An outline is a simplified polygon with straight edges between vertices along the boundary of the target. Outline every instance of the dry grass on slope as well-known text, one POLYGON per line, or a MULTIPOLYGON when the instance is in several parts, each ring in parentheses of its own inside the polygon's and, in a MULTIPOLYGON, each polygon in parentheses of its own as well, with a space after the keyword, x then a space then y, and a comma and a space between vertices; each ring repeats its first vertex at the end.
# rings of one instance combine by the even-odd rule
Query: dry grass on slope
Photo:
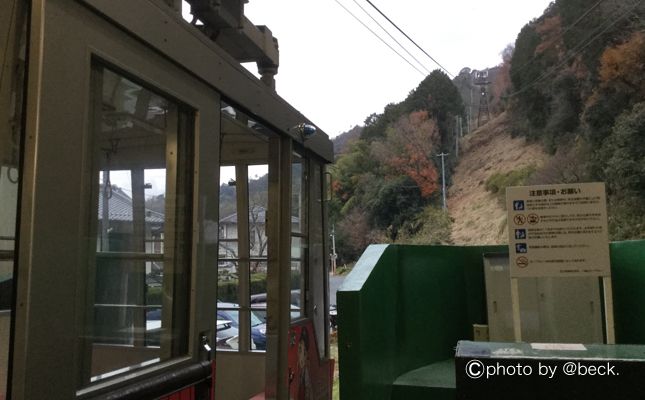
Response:
POLYGON ((527 144, 524 138, 511 138, 508 119, 505 112, 485 125, 463 138, 460 144, 460 158, 452 178, 452 184, 448 192, 448 209, 454 221, 452 228, 452 239, 455 244, 500 244, 507 243, 506 214, 497 198, 485 189, 485 181, 494 173, 505 173, 530 166, 540 167, 549 157, 538 144, 527 144))

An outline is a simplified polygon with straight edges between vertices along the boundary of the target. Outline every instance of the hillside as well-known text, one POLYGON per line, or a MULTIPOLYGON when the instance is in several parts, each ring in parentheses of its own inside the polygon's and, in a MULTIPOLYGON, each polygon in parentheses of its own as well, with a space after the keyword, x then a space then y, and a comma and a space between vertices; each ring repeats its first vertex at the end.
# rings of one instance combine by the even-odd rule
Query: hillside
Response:
POLYGON ((448 210, 453 221, 452 230, 452 239, 455 244, 500 244, 507 243, 506 214, 496 197, 485 189, 485 181, 496 173, 504 173, 530 166, 540 167, 549 157, 538 144, 527 144, 524 137, 511 138, 510 125, 506 112, 461 140, 460 158, 453 174, 453 182, 448 192, 448 210))
POLYGON ((350 130, 340 134, 332 139, 332 142, 334 146, 334 155, 337 156, 346 152, 346 151, 350 145, 360 138, 361 133, 364 127, 358 125, 350 129, 350 130))
POLYGON ((503 208, 505 188, 511 186, 582 182, 606 182, 609 239, 614 240, 645 238, 645 121, 645 81, 643 73, 645 42, 642 21, 645 16, 645 2, 609 0, 589 4, 578 0, 554 0, 540 17, 529 21, 520 31, 514 44, 504 48, 500 66, 479 71, 464 68, 454 80, 439 70, 432 71, 402 102, 386 104, 383 112, 368 115, 362 130, 349 147, 342 143, 351 135, 344 135, 336 141, 340 153, 332 170, 334 197, 329 207, 330 221, 336 228, 336 240, 340 263, 357 260, 369 243, 453 244, 493 244, 506 242, 506 217, 503 208), (460 140, 461 150, 458 157, 454 148, 456 132, 463 126, 467 131, 476 118, 481 85, 487 85, 486 97, 490 114, 499 116, 460 140), (448 210, 443 210, 441 189, 443 174, 448 184, 448 210))

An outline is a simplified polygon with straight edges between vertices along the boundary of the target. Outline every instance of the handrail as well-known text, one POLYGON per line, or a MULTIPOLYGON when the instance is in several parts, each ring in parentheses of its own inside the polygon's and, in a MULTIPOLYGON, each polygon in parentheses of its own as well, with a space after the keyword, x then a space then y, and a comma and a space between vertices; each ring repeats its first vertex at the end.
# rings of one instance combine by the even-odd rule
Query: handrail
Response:
POLYGON ((191 387, 203 382, 206 382, 212 379, 212 371, 210 362, 206 361, 194 362, 149 378, 141 380, 135 380, 130 384, 107 392, 98 393, 94 392, 92 395, 80 396, 76 398, 86 400, 93 399, 128 400, 155 399, 176 393, 178 389, 191 387))
POLYGON ((106 252, 96 252, 96 257, 104 259, 126 259, 133 260, 156 261, 164 261, 164 253, 153 253, 131 252, 114 252, 110 251, 106 252))
POLYGON ((114 304, 97 303, 99 304, 94 304, 95 307, 106 307, 104 308, 113 307, 125 308, 144 309, 155 309, 162 308, 162 305, 147 305, 125 304, 114 304))

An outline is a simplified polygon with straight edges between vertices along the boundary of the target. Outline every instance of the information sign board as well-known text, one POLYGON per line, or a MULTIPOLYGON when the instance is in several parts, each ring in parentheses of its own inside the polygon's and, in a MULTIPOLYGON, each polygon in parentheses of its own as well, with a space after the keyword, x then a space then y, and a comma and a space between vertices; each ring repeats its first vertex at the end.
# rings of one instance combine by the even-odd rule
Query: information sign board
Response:
POLYGON ((604 183, 576 183, 572 184, 546 185, 521 187, 510 187, 506 189, 506 202, 508 214, 509 250, 510 272, 511 278, 532 277, 610 276, 610 269, 605 187, 604 183))

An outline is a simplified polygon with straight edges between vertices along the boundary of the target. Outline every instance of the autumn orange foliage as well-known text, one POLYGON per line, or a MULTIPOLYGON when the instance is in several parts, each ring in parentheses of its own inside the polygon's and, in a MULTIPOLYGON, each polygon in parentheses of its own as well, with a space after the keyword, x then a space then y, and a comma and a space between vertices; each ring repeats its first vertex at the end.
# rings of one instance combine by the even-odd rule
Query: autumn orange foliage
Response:
POLYGON ((383 163, 399 173, 407 175, 419 186, 422 196, 427 198, 438 190, 438 173, 433 160, 436 146, 439 141, 439 132, 435 121, 429 118, 427 111, 417 111, 401 117, 393 126, 389 132, 386 141, 378 144, 374 153, 383 163))
POLYGON ((626 42, 620 45, 606 49, 602 54, 599 75, 602 87, 617 86, 623 89, 645 95, 645 36, 642 32, 635 32, 626 42))
POLYGON ((560 15, 556 15, 544 19, 540 24, 536 26, 536 30, 540 35, 542 39, 541 43, 535 48, 535 54, 538 55, 543 53, 549 49, 554 49, 559 57, 563 56, 564 43, 562 37, 562 24, 560 15))

